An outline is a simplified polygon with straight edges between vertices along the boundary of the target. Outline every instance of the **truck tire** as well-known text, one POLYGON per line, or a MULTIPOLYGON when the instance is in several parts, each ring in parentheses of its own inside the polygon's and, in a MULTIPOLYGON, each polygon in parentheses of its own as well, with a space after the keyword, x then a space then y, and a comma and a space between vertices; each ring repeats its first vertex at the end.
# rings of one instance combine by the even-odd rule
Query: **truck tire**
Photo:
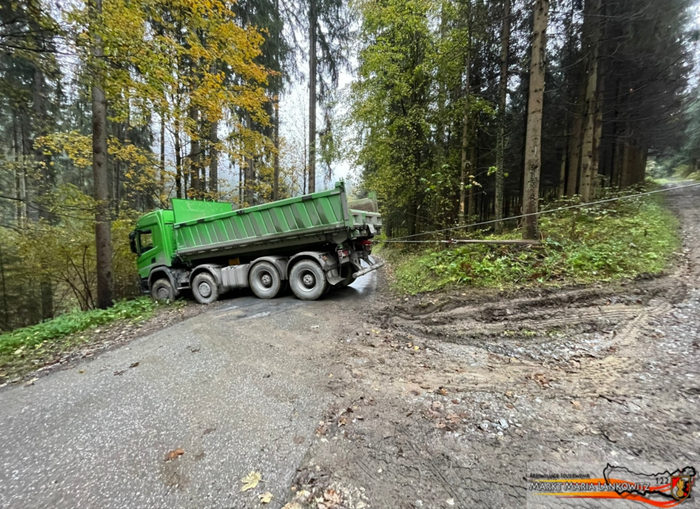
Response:
POLYGON ((219 296, 219 290, 216 281, 212 275, 206 272, 201 272, 195 276, 192 282, 192 291, 195 298, 200 304, 210 304, 216 301, 219 296))
POLYGON ((157 280, 152 284, 151 289, 151 295, 154 301, 162 301, 171 302, 175 300, 175 293, 173 288, 169 280, 165 278, 162 278, 157 280))
POLYGON ((249 273, 249 285, 255 295, 262 299, 271 299, 278 295, 282 286, 281 278, 277 270, 274 265, 268 262, 260 262, 255 264, 249 273))
POLYGON ((312 260, 305 259, 300 261, 294 265, 291 271, 289 280, 292 291, 297 298, 304 300, 315 300, 322 296, 326 291, 328 284, 324 271, 318 263, 312 260))

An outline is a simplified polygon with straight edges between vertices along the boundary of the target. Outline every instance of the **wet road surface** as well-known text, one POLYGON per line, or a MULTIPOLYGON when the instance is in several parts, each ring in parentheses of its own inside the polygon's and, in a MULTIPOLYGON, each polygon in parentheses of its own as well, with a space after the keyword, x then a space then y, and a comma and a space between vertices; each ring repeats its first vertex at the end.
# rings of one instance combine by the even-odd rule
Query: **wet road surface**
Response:
POLYGON ((19 387, 0 393, 0 508, 122 508, 195 507, 202 508, 233 508, 260 507, 257 495, 268 490, 276 497, 267 507, 280 507, 296 468, 306 452, 328 396, 324 388, 325 375, 313 361, 318 351, 327 348, 327 339, 337 334, 342 320, 352 320, 376 285, 376 274, 368 274, 351 287, 334 291, 318 302, 303 302, 290 295, 267 301, 248 295, 230 298, 208 312, 104 354, 92 361, 41 379, 29 387, 19 387), (242 478, 251 471, 261 471, 264 482, 255 490, 240 492, 242 478), (185 453, 175 460, 165 461, 166 454, 180 448, 185 453))

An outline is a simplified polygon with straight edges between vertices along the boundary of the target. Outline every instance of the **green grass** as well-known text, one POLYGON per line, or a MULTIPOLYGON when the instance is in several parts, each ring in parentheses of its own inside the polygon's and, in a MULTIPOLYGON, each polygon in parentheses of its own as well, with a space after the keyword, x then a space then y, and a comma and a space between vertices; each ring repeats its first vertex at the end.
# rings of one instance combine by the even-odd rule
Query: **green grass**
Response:
MULTIPOLYGON (((643 274, 659 274, 669 265, 672 255, 680 246, 678 220, 665 206, 661 195, 625 199, 617 202, 582 209, 541 215, 540 227, 544 240, 541 245, 529 247, 474 245, 463 247, 441 247, 418 251, 383 247, 382 253, 395 267, 394 288, 402 293, 413 294, 458 286, 487 287, 503 289, 525 286, 555 286, 630 278, 643 274)), ((481 238, 519 238, 519 231, 513 231, 498 237, 486 235, 481 238)), ((555 208, 567 203, 558 203, 550 207, 555 208)))
POLYGON ((49 351, 54 352, 63 350, 76 345, 74 334, 99 326, 105 325, 118 320, 125 320, 142 321, 152 316, 158 304, 147 298, 140 298, 135 300, 119 301, 113 307, 104 310, 100 309, 85 311, 74 311, 36 325, 19 329, 0 335, 0 366, 5 375, 9 372, 17 373, 17 368, 30 364, 33 359, 43 358, 49 351))

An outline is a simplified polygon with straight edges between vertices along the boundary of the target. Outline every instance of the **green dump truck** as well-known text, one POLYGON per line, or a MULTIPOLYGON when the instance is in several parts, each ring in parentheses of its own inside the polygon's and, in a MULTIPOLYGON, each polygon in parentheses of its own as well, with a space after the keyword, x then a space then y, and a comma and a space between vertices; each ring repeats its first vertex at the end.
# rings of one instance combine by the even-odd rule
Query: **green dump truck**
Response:
POLYGON ((155 211, 142 216, 130 236, 131 250, 138 255, 137 264, 142 290, 159 300, 172 300, 184 292, 190 292, 199 303, 208 304, 216 301, 221 294, 230 290, 250 287, 256 296, 267 299, 275 297, 288 285, 299 299, 316 300, 332 287, 346 286, 356 278, 382 265, 371 260, 371 238, 381 229, 381 219, 378 213, 349 209, 344 184, 339 182, 330 190, 236 210, 227 203, 172 199, 172 209, 155 211))

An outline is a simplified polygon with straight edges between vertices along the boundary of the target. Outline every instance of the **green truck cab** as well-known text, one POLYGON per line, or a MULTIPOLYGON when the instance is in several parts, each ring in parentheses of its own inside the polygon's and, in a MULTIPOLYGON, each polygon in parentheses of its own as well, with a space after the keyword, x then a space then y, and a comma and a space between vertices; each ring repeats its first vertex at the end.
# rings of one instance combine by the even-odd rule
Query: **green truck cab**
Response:
POLYGON ((371 258, 371 240, 381 227, 381 217, 375 212, 349 209, 344 184, 339 182, 330 190, 236 210, 228 203, 173 199, 172 209, 151 211, 138 220, 135 231, 130 234, 131 250, 137 254, 137 267, 142 290, 157 299, 172 300, 182 293, 191 292, 197 301, 204 304, 214 302, 223 293, 233 289, 250 287, 259 298, 274 298, 288 283, 298 299, 315 300, 333 287, 349 285, 357 277, 381 266, 371 258))

